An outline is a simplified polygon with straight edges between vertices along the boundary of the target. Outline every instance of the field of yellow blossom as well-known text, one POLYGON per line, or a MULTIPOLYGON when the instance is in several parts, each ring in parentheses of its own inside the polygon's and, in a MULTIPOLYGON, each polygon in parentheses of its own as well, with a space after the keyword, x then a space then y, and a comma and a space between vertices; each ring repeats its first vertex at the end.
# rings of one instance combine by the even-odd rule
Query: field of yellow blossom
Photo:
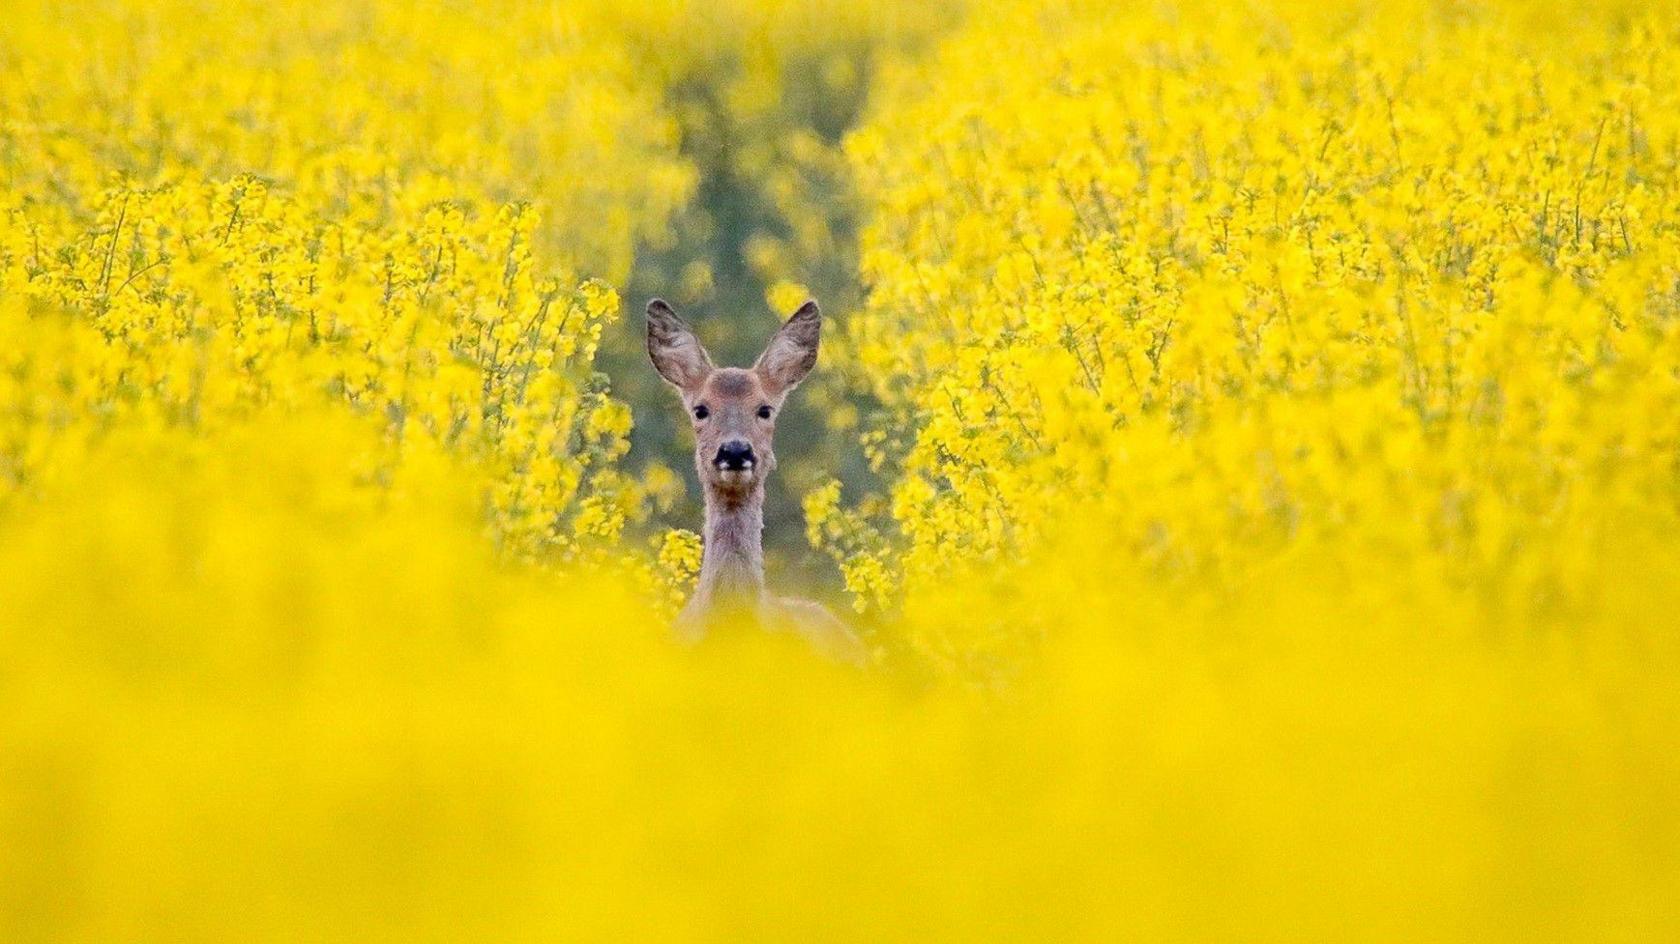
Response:
POLYGON ((1680 932, 1680 301, 1680 9, 1630 0, 1378 0, 1352 5, 1074 0, 647 0, 342 0, 314 5, 198 0, 13 0, 0 30, 0 941, 1184 940, 1673 941, 1680 932), (849 615, 873 654, 863 670, 828 664, 797 641, 743 627, 685 648, 668 629, 700 563, 698 494, 677 404, 646 362, 638 310, 650 294, 671 298, 724 360, 741 363, 808 293, 829 313, 819 368, 781 417, 767 536, 772 586, 801 586, 849 615))

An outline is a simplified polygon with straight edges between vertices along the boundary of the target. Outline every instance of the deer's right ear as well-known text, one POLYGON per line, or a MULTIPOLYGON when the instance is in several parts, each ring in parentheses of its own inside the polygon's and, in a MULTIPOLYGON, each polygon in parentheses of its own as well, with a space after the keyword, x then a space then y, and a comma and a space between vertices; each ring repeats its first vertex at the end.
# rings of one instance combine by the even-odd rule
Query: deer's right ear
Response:
POLYGON ((711 359, 691 330, 664 300, 654 298, 647 305, 647 347, 650 358, 657 371, 668 382, 684 392, 700 388, 713 369, 711 359))

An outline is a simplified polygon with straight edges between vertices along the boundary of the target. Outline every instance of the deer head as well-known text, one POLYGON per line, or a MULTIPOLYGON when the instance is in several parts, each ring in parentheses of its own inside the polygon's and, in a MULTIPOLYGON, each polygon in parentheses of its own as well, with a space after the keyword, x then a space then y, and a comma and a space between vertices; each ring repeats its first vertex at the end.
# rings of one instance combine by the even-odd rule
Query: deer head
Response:
POLYGON ((647 341, 650 358, 659 374, 677 390, 695 431, 695 463, 708 505, 735 506, 761 496, 765 479, 774 468, 773 432, 785 398, 809 373, 817 361, 822 316, 815 301, 808 301, 778 330, 751 368, 717 367, 687 324, 661 299, 653 299, 647 306, 647 341))

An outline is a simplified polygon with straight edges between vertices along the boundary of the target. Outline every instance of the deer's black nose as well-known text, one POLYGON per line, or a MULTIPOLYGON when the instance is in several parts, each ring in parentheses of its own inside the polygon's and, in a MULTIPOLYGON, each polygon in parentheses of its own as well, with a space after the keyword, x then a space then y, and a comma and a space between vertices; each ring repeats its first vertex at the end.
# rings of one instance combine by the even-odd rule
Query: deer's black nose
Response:
POLYGON ((722 470, 740 471, 752 468, 755 463, 755 457, 751 445, 744 441, 734 440, 723 443, 720 447, 714 460, 716 467, 722 470))

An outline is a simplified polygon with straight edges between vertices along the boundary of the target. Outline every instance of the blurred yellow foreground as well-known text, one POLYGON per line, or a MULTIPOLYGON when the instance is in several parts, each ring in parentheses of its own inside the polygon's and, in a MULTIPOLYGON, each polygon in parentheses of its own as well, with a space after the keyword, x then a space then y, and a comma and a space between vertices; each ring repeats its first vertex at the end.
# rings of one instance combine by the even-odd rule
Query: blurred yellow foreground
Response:
MULTIPOLYGON (((1575 633, 1496 636, 1451 610, 1339 610, 1299 584, 1256 593, 1206 612, 1169 612, 1140 587, 1115 586, 1079 601, 1057 582, 1031 597, 1059 633, 1005 696, 832 667, 789 640, 747 635, 677 649, 629 577, 519 574, 494 564, 463 493, 401 485, 374 511, 301 498, 345 470, 317 457, 344 451, 359 431, 319 421, 231 435, 212 464, 168 444, 119 449, 91 466, 74 499, 32 509, 9 528, 0 561, 0 925, 7 941, 910 940, 1178 939, 1661 940, 1676 928, 1675 850, 1680 831, 1680 710, 1673 636, 1639 631, 1642 613, 1680 608, 1680 591, 1649 559, 1616 561, 1626 595, 1575 633)), ((951 612, 1008 606, 979 588, 952 588, 951 612)))

